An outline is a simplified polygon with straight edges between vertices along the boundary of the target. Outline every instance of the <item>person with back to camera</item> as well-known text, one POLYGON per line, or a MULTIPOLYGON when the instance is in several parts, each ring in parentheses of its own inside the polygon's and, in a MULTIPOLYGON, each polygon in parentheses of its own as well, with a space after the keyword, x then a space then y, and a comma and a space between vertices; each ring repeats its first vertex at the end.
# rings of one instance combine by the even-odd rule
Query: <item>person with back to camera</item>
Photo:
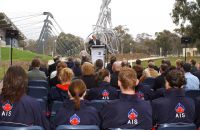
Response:
POLYGON ((107 104, 100 113, 102 121, 102 127, 103 129, 114 128, 124 128, 129 129, 133 128, 138 129, 151 129, 152 125, 152 109, 149 101, 145 101, 139 98, 135 92, 135 87, 138 83, 136 72, 132 69, 127 67, 123 67, 125 68, 122 68, 120 72, 119 71, 118 82, 119 86, 122 93, 119 98, 121 99, 115 100, 107 104))
POLYGON ((50 79, 49 84, 50 82, 50 87, 56 86, 56 85, 60 83, 59 75, 61 71, 63 68, 67 68, 67 64, 64 62, 60 62, 57 64, 56 71, 57 69, 56 76, 54 78, 50 79))
POLYGON ((11 66, 7 71, 4 77, 3 82, 3 87, 2 92, 0 96, 0 107, 1 105, 0 114, 0 125, 15 126, 30 126, 35 125, 43 127, 45 130, 49 130, 50 129, 49 124, 46 118, 43 114, 38 101, 26 95, 27 88, 28 84, 28 79, 27 75, 25 71, 22 67, 18 66, 11 66))
POLYGON ((164 97, 159 98, 152 101, 153 117, 154 125, 157 125, 165 123, 192 123, 194 122, 195 114, 195 105, 193 100, 187 97, 185 97, 185 93, 183 89, 183 86, 186 82, 185 75, 184 77, 184 72, 180 70, 175 69, 169 71, 166 76, 166 82, 165 87, 166 89, 164 97))
POLYGON ((34 80, 47 80, 47 78, 45 72, 39 70, 40 68, 40 60, 38 58, 34 58, 36 59, 33 59, 31 64, 32 68, 32 70, 28 71, 28 79, 29 81, 34 80))
POLYGON ((90 89, 96 87, 95 76, 94 65, 88 62, 85 62, 81 67, 82 74, 81 79, 83 80, 86 85, 87 89, 90 89))
POLYGON ((82 80, 78 79, 75 80, 71 82, 73 83, 70 84, 68 94, 70 98, 70 100, 66 100, 64 103, 63 107, 59 110, 56 116, 54 121, 53 126, 54 130, 58 125, 96 125, 100 125, 100 119, 98 113, 96 109, 88 105, 89 104, 85 99, 84 101, 84 97, 86 93, 86 86, 82 80))
MULTIPOLYGON (((56 89, 60 97, 60 100, 64 100, 68 98, 66 93, 68 92, 68 89, 73 77, 74 77, 74 75, 73 71, 69 68, 63 68, 59 74, 59 76, 60 84, 56 84, 56 89)), ((50 93, 53 94, 55 93, 50 93)))
POLYGON ((110 75, 108 70, 106 69, 101 69, 97 74, 97 78, 96 78, 98 83, 97 87, 90 89, 87 95, 86 94, 86 99, 91 100, 113 100, 118 98, 118 94, 116 89, 110 85, 110 75))

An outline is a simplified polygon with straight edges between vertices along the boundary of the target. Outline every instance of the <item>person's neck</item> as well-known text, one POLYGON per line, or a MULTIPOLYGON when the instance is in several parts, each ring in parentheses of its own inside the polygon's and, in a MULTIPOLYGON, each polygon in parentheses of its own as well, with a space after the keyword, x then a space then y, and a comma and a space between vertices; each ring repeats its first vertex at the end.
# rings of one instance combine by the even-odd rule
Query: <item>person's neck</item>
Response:
POLYGON ((131 89, 126 89, 128 90, 121 90, 123 94, 132 95, 136 94, 135 93, 135 91, 131 89))
MULTIPOLYGON (((74 100, 75 98, 74 97, 70 97, 70 100, 74 100)), ((80 100, 84 100, 84 98, 82 97, 80 97, 80 100)))

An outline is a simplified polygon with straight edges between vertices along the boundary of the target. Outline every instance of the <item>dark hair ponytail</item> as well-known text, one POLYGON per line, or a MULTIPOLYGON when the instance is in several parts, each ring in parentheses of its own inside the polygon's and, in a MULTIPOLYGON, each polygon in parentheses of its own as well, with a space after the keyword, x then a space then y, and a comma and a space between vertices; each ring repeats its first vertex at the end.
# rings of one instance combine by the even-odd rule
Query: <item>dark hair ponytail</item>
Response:
POLYGON ((71 95, 74 99, 73 98, 75 109, 75 110, 79 110, 80 108, 80 97, 82 97, 86 90, 86 86, 84 82, 80 79, 75 79, 77 80, 72 81, 71 85, 69 87, 69 91, 71 95))

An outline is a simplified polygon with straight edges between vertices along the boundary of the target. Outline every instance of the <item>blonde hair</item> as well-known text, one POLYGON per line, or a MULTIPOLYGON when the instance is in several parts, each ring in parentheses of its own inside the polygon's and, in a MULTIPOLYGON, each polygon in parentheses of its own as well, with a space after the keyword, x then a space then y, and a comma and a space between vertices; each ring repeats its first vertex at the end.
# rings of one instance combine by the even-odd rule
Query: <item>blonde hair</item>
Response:
POLYGON ((94 65, 88 62, 86 62, 81 66, 82 74, 83 75, 93 75, 95 71, 94 70, 94 65))
POLYGON ((73 71, 69 68, 63 68, 60 73, 59 75, 61 82, 64 82, 71 81, 74 76, 74 75, 73 71))

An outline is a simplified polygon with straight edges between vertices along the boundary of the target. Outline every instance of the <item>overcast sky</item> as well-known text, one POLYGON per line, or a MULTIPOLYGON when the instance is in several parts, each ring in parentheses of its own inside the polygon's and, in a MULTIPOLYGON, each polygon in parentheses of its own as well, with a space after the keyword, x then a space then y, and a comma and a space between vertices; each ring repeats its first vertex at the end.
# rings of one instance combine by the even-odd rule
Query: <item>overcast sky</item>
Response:
MULTIPOLYGON (((80 36, 85 39, 92 31, 92 25, 96 25, 95 24, 98 18, 99 13, 102 0, 0 0, 0 12, 4 12, 7 16, 11 18, 34 14, 39 13, 46 11, 51 12, 56 20, 63 29, 65 33, 70 33, 75 35, 80 36)), ((175 27, 171 19, 170 14, 174 4, 174 0, 112 0, 109 6, 112 11, 112 22, 114 27, 120 25, 126 25, 127 28, 129 28, 130 32, 134 37, 138 34, 144 32, 153 35, 157 32, 161 31, 165 29, 172 31, 175 27)), ((42 26, 42 22, 41 24, 29 26, 23 31, 27 37, 38 37, 40 29, 38 29, 42 26)), ((26 20, 15 22, 16 25, 31 23, 31 22, 36 23, 45 19, 40 17, 34 19, 26 20)), ((17 19, 12 19, 13 21, 17 21, 17 19)))

